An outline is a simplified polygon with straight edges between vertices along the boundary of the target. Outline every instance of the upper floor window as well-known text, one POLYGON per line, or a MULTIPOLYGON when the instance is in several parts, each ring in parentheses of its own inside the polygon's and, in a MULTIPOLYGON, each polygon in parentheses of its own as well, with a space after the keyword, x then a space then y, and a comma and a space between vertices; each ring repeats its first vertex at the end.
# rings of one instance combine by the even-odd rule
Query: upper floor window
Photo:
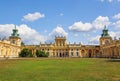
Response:
POLYGON ((78 51, 79 51, 79 49, 75 50, 78 51))
POLYGON ((60 46, 62 46, 61 41, 60 42, 60 46))
POLYGON ((15 44, 15 40, 12 40, 12 43, 15 44))

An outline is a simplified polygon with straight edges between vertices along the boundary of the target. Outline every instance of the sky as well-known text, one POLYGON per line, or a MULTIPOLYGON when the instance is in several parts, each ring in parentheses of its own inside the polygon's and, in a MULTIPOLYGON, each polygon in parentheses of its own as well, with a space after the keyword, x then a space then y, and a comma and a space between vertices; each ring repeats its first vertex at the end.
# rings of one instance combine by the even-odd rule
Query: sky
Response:
POLYGON ((110 36, 114 39, 115 38, 119 39, 120 35, 120 0, 0 0, 0 38, 7 37, 7 38, 11 35, 12 31, 16 24, 16 26, 18 30, 23 42, 26 44, 34 45, 42 43, 47 43, 54 42, 55 36, 66 36, 67 42, 68 43, 75 43, 73 42, 91 45, 92 44, 99 44, 99 39, 102 33, 104 26, 106 26, 109 31, 110 36))

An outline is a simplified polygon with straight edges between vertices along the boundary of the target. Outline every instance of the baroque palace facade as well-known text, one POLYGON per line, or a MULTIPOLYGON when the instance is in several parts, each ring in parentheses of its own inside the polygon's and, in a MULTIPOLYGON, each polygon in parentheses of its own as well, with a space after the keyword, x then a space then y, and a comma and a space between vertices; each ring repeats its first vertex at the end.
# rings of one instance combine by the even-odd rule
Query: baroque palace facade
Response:
POLYGON ((4 37, 1 41, 0 39, 0 57, 18 57, 21 50, 21 38, 19 37, 18 30, 17 31, 16 26, 14 30, 13 28, 13 32, 9 38, 9 40, 8 40, 5 38, 4 37))
POLYGON ((116 58, 120 58, 120 37, 117 41, 117 39, 112 40, 111 36, 108 34, 108 29, 107 31, 106 26, 103 31, 103 33, 100 38, 100 48, 102 56, 103 57, 112 58, 110 57, 116 58))
POLYGON ((108 31, 105 26, 102 32, 102 34, 100 38, 100 45, 82 45, 80 42, 79 44, 73 43, 74 44, 68 43, 66 41, 66 37, 55 37, 54 43, 52 43, 46 44, 48 43, 42 44, 41 43, 38 45, 22 45, 21 47, 21 38, 19 36, 18 31, 15 27, 15 29, 13 29, 13 32, 9 38, 9 40, 3 39, 4 40, 0 40, 0 57, 19 57, 19 54, 22 49, 26 48, 30 50, 31 51, 32 51, 33 56, 36 57, 36 51, 39 50, 46 52, 50 53, 49 54, 49 57, 96 57, 100 58, 98 57, 112 58, 110 57, 120 58, 120 40, 114 39, 116 40, 112 40, 112 39, 108 33, 108 31))

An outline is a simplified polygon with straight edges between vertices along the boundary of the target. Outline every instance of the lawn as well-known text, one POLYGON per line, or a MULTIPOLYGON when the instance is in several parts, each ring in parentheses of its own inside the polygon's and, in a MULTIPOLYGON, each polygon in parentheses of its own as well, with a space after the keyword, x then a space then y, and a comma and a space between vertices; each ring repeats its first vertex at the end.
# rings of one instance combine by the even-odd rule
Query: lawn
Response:
POLYGON ((16 59, 0 60, 0 81, 120 81, 120 62, 114 62, 106 61, 109 59, 91 58, 40 58, 36 59, 16 59))

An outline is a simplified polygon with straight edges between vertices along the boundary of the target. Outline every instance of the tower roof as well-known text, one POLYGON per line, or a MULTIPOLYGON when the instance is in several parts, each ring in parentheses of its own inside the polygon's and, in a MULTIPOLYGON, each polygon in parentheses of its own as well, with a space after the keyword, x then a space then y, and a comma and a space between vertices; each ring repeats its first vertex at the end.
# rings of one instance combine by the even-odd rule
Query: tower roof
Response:
POLYGON ((102 31, 101 37, 110 37, 110 35, 108 34, 108 30, 105 25, 104 28, 102 31))
POLYGON ((19 37, 18 30, 16 28, 16 24, 14 30, 13 28, 13 33, 10 35, 14 37, 19 37))

